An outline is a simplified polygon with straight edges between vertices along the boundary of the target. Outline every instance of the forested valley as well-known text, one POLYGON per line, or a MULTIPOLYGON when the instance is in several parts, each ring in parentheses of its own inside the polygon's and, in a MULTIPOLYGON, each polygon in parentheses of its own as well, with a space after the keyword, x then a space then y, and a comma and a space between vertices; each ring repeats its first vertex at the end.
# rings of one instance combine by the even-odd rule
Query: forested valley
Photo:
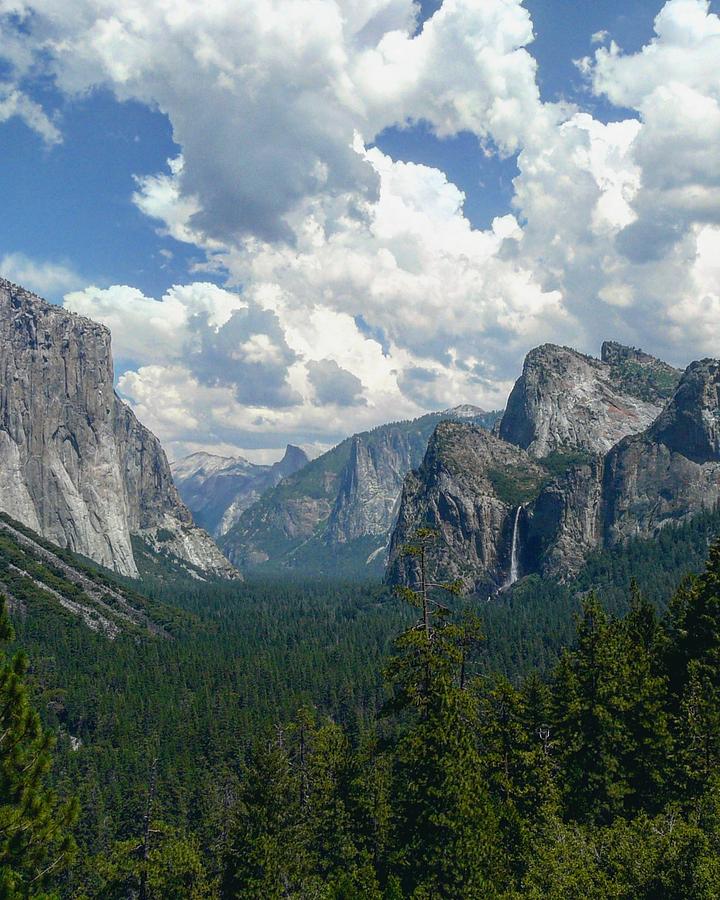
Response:
POLYGON ((2 628, 6 644, 0 688, 4 713, 2 896, 104 898, 254 898, 720 897, 720 792, 716 772, 720 749, 720 547, 707 551, 720 528, 720 514, 706 513, 652 541, 639 541, 594 555, 578 578, 563 585, 530 577, 489 602, 473 603, 440 589, 431 594, 425 625, 413 591, 398 596, 377 583, 260 581, 236 585, 147 577, 141 589, 158 610, 174 610, 165 639, 133 632, 110 641, 39 595, 2 628))

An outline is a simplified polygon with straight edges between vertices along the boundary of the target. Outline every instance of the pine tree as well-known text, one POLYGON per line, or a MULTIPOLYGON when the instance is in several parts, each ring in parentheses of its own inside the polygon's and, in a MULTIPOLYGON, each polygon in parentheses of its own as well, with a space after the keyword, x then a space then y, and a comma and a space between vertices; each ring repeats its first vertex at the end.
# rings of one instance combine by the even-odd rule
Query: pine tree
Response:
POLYGON ((660 626, 654 609, 633 582, 631 588, 631 601, 630 610, 622 622, 622 635, 625 639, 624 690, 626 698, 624 724, 627 731, 626 747, 621 763, 628 785, 628 793, 625 799, 625 811, 632 813, 642 811, 651 813, 659 811, 668 797, 668 785, 673 748, 668 712, 668 680, 661 668, 660 649, 660 626))
MULTIPOLYGON (((28 665, 27 657, 20 651, 11 659, 0 655, 0 899, 9 900, 44 896, 44 889, 48 882, 66 866, 74 851, 74 842, 71 832, 78 816, 78 805, 76 800, 61 802, 47 786, 47 776, 51 765, 54 740, 41 726, 38 713, 32 707, 25 681, 28 665)), ((3 597, 0 601, 0 640, 10 641, 14 635, 6 614, 3 597)))
POLYGON ((555 725, 560 754, 563 765, 563 784, 568 815, 580 821, 610 821, 620 811, 629 787, 621 767, 621 756, 625 749, 624 702, 619 680, 623 662, 618 628, 613 625, 595 597, 591 595, 584 603, 578 626, 577 644, 574 650, 565 652, 554 676, 555 725))
POLYGON ((306 783, 291 758, 288 735, 281 729, 273 739, 256 745, 241 780, 237 807, 234 814, 224 861, 220 896, 226 898, 255 898, 261 900, 294 896, 300 889, 309 867, 307 831, 303 819, 302 808, 306 801, 306 783))
POLYGON ((88 862, 85 891, 76 895, 78 900, 126 900, 131 897, 141 900, 164 900, 175 898, 186 900, 209 900, 217 896, 217 887, 208 876, 201 851, 197 839, 154 819, 151 823, 153 842, 145 854, 142 837, 114 842, 108 850, 88 862))
POLYGON ((518 691, 507 679, 498 676, 481 690, 478 729, 480 737, 483 769, 498 810, 506 857, 511 861, 515 875, 520 875, 536 828, 548 817, 558 812, 559 798, 554 776, 556 766, 551 752, 550 731, 547 721, 547 689, 538 681, 532 680, 528 687, 518 691))
POLYGON ((483 774, 476 729, 477 701, 474 693, 460 686, 471 635, 469 629, 450 624, 450 609, 430 596, 431 583, 425 570, 425 544, 433 536, 425 529, 419 532, 420 582, 416 590, 404 589, 404 597, 422 610, 422 619, 396 639, 396 654, 385 673, 395 693, 387 709, 400 714, 400 736, 393 752, 393 804, 394 834, 391 870, 398 878, 406 896, 414 898, 466 897, 470 900, 495 897, 506 874, 497 818, 483 774))
POLYGON ((567 814, 576 820, 609 823, 618 815, 627 815, 648 805, 652 810, 660 807, 668 771, 668 760, 672 746, 666 712, 667 692, 666 680, 658 668, 656 643, 657 629, 653 611, 634 588, 630 612, 624 620, 609 618, 593 595, 585 601, 579 623, 576 649, 564 654, 554 678, 555 722, 558 747, 563 764, 567 814))
POLYGON ((703 791, 720 763, 720 541, 711 548, 706 570, 702 575, 689 579, 677 592, 670 606, 665 624, 665 659, 671 687, 671 707, 678 735, 680 772, 687 789, 697 793, 703 791))

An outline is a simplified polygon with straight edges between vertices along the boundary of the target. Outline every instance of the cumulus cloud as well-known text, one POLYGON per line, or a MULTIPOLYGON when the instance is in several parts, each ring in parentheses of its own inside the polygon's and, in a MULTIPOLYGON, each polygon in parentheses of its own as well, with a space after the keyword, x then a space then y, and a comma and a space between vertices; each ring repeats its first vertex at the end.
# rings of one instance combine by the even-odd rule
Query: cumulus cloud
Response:
POLYGON ((307 367, 309 380, 314 389, 316 402, 321 405, 336 404, 342 406, 352 406, 365 404, 366 400, 362 395, 363 386, 361 381, 349 371, 339 366, 334 360, 327 359, 316 361, 309 361, 307 367))
POLYGON ((580 62, 591 90, 632 115, 607 124, 578 108, 541 102, 532 52, 533 24, 521 0, 446 0, 419 31, 412 0, 270 0, 173 5, 152 0, 77 0, 70 11, 62 0, 12 0, 13 11, 25 24, 2 49, 17 82, 39 66, 69 95, 102 86, 166 112, 182 154, 163 172, 138 175, 132 201, 168 235, 204 250, 206 269, 225 278, 230 291, 202 281, 172 288, 158 301, 126 286, 69 295, 67 305, 112 326, 117 355, 130 361, 118 384, 151 427, 179 447, 202 439, 252 448, 299 438, 319 446, 356 429, 462 402, 500 406, 528 348, 549 339, 594 352, 604 336, 627 340, 681 363, 698 354, 718 352, 720 162, 720 22, 705 0, 671 0, 659 9, 652 41, 628 55, 602 31, 592 36, 593 55, 580 62), (518 155, 512 207, 485 229, 473 228, 463 213, 464 194, 438 169, 394 160, 369 146, 382 129, 421 121, 441 136, 472 132, 481 152, 518 155))
POLYGON ((534 60, 525 47, 533 38, 530 16, 519 0, 447 0, 416 34, 416 7, 412 0, 374 0, 359 5, 351 0, 210 0, 206 3, 173 5, 162 2, 77 0, 69 14, 64 0, 17 0, 11 7, 26 29, 15 33, 13 45, 25 51, 14 62, 20 76, 30 68, 31 50, 64 91, 77 95, 101 85, 110 88, 121 99, 133 98, 163 109, 172 121, 174 138, 183 148, 183 169, 140 185, 143 195, 177 190, 196 231, 213 240, 248 235, 293 243, 292 214, 309 198, 336 198, 357 209, 359 201, 375 199, 379 183, 372 168, 352 147, 356 131, 368 142, 386 126, 425 119, 442 136, 468 129, 507 152, 515 151, 526 134, 549 116, 539 101, 534 60))
POLYGON ((83 277, 73 270, 70 266, 55 262, 33 259, 21 253, 8 253, 0 258, 0 274, 9 280, 24 286, 41 296, 51 298, 78 287, 84 283, 83 277))
POLYGON ((386 357, 377 343, 368 341, 350 317, 321 310, 297 329, 281 326, 278 313, 240 295, 205 282, 173 287, 158 301, 131 287, 89 288, 66 295, 65 307, 108 325, 112 330, 114 356, 123 363, 117 386, 147 424, 167 441, 171 454, 181 445, 230 445, 251 451, 267 446, 279 448, 301 433, 306 443, 325 448, 359 424, 366 428, 389 416, 391 409, 402 417, 418 414, 419 409, 398 392, 395 367, 403 361, 386 357), (363 383, 345 365, 364 372, 372 394, 372 409, 362 395, 363 383))

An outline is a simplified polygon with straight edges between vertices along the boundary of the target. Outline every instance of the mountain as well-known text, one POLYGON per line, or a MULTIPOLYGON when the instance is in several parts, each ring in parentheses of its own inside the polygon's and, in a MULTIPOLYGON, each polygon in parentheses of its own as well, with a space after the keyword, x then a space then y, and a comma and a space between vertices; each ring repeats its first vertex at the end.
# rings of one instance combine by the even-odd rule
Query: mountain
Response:
POLYGON ((692 510, 711 508, 720 501, 720 361, 705 359, 691 364, 686 371, 674 396, 661 415, 643 434, 627 438, 611 450, 605 461, 603 491, 603 523, 605 544, 612 545, 633 536, 648 536, 665 526, 681 520, 692 510))
POLYGON ((531 351, 492 441, 465 424, 439 425, 420 468, 406 477, 397 525, 392 535, 387 578, 391 582, 414 583, 417 563, 402 552, 418 527, 428 525, 438 531, 438 539, 430 553, 432 565, 442 577, 461 578, 467 590, 485 594, 507 587, 523 575, 534 573, 565 579, 578 572, 591 551, 620 545, 631 538, 653 538, 660 530, 720 503, 720 364, 713 359, 695 362, 683 373, 637 350, 606 342, 601 361, 549 344, 531 351))
POLYGON ((675 389, 682 373, 667 364, 641 351, 612 342, 604 342, 599 360, 565 347, 547 344, 530 351, 525 360, 522 373, 512 391, 497 432, 501 438, 527 450, 536 457, 543 457, 555 450, 583 450, 593 452, 605 452, 626 435, 641 432, 653 422, 675 389))
POLYGON ((202 452, 194 453, 171 464, 171 471, 181 497, 190 510, 196 523, 205 529, 216 538, 225 534, 237 521, 244 510, 257 501, 259 497, 283 478, 298 471, 308 463, 308 458, 301 448, 288 444, 283 459, 271 465, 256 465, 240 457, 224 457, 202 452))
POLYGON ((138 572, 131 538, 136 537, 155 552, 177 560, 196 575, 229 578, 240 577, 206 534, 194 524, 190 512, 180 500, 161 444, 114 392, 110 334, 105 327, 53 305, 4 279, 0 279, 0 509, 48 540, 86 556, 105 567, 135 578, 138 572))
POLYGON ((466 586, 476 588, 479 573, 510 573, 516 502, 523 496, 536 494, 547 479, 547 471, 525 451, 475 426, 454 422, 441 422, 435 429, 420 469, 409 473, 405 480, 397 523, 393 531, 389 553, 391 580, 416 583, 420 565, 416 557, 402 555, 401 550, 420 526, 429 524, 438 531, 438 539, 432 548, 433 567, 449 580, 462 579, 466 586), (517 496, 509 497, 508 490, 517 491, 517 496))
POLYGON ((459 419, 491 428, 500 415, 464 405, 461 409, 429 414, 412 421, 388 424, 349 438, 282 481, 242 514, 237 523, 221 540, 221 545, 228 558, 243 568, 259 567, 292 570, 309 574, 335 574, 356 575, 382 572, 384 555, 406 473, 422 460, 430 436, 438 423, 446 419, 459 419))

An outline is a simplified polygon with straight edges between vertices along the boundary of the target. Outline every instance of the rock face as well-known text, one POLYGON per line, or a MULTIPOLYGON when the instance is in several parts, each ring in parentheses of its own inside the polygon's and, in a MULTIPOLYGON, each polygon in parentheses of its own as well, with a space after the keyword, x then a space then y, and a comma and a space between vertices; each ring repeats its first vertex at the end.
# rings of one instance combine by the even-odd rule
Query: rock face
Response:
POLYGON ((240 457, 222 457, 207 453, 199 452, 171 464, 172 474, 181 497, 191 511, 196 522, 217 538, 227 533, 238 520, 243 512, 259 499, 266 491, 275 486, 284 478, 302 469, 310 461, 302 449, 289 444, 282 459, 271 465, 256 465, 240 457))
POLYGON ((682 374, 642 352, 606 342, 601 361, 561 348, 544 346, 530 353, 494 440, 480 440, 474 430, 455 427, 450 440, 447 426, 439 426, 421 468, 407 477, 387 571, 388 581, 408 583, 414 576, 412 564, 400 553, 419 526, 429 525, 439 533, 430 558, 435 572, 442 578, 461 577, 468 590, 487 594, 506 586, 516 576, 535 572, 564 579, 578 571, 590 551, 623 542, 632 537, 652 538, 660 529, 720 503, 720 363, 714 359, 695 362, 682 374), (524 452, 523 464, 509 452, 524 452))
POLYGON ((308 573, 359 574, 382 570, 389 534, 397 512, 403 480, 407 472, 422 461, 429 438, 438 422, 449 418, 477 422, 491 427, 499 416, 473 407, 464 407, 457 413, 453 410, 425 416, 411 422, 394 423, 351 437, 284 480, 243 513, 235 526, 222 538, 222 546, 228 557, 242 567, 265 566, 284 568, 308 573))
POLYGON ((610 546, 633 536, 651 536, 661 528, 687 517, 690 513, 715 506, 720 500, 720 361, 706 359, 690 364, 673 398, 664 411, 645 433, 620 442, 607 456, 604 475, 604 542, 610 546))
POLYGON ((26 290, 0 278, 0 509, 56 544, 71 549, 121 573, 132 576, 138 575, 130 537, 139 536, 159 551, 174 555, 201 572, 224 577, 239 577, 204 531, 198 528, 177 494, 164 452, 159 443, 114 393, 110 333, 105 327, 46 303, 26 290))
POLYGON ((389 558, 389 577, 392 582, 418 583, 417 558, 404 555, 401 550, 419 527, 428 526, 437 532, 438 538, 431 550, 433 567, 447 580, 461 579, 467 590, 478 589, 479 575, 491 586, 498 587, 511 580, 513 534, 521 505, 508 491, 508 479, 515 476, 525 491, 535 492, 545 481, 547 473, 527 452, 508 443, 477 427, 453 422, 444 422, 438 425, 430 441, 422 466, 406 477, 398 520, 392 536, 389 558))
POLYGON ((681 373, 664 363, 640 351, 607 341, 603 346, 600 361, 567 348, 548 344, 534 349, 527 355, 521 376, 514 386, 498 430, 499 437, 529 451, 533 456, 543 457, 554 451, 582 450, 592 452, 605 452, 626 435, 637 433, 649 426, 659 414, 678 381, 681 373))

